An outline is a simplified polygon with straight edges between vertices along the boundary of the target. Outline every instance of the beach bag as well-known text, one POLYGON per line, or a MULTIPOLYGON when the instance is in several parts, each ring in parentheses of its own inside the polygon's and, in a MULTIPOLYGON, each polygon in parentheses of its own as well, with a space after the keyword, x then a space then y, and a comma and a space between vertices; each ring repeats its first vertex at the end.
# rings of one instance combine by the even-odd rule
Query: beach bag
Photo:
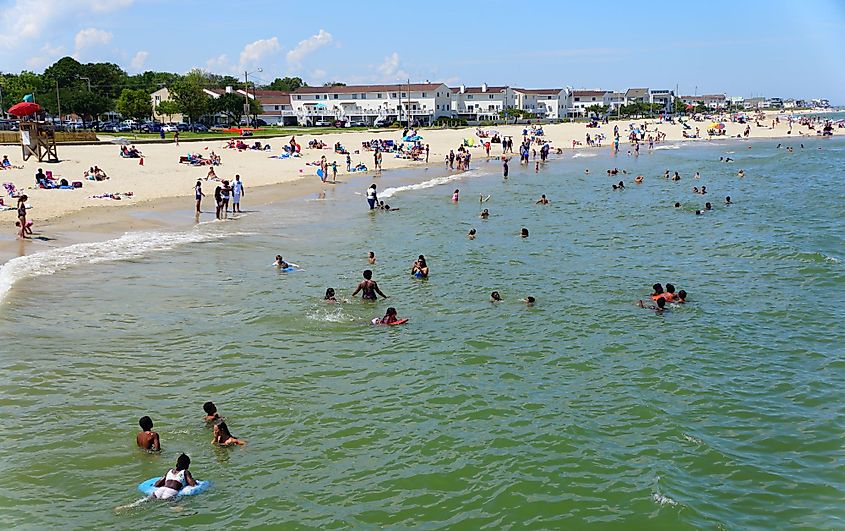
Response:
POLYGON ((81 181, 73 181, 72 184, 73 188, 82 188, 83 184, 81 181))

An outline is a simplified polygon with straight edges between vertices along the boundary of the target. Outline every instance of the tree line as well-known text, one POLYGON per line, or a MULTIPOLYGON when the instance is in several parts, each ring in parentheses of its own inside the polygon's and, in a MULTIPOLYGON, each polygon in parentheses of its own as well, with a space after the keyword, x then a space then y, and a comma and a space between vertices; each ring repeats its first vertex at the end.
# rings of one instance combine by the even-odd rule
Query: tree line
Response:
MULTIPOLYGON (((130 75, 115 63, 82 63, 71 57, 64 57, 45 69, 42 74, 26 71, 17 74, 0 72, 0 97, 5 111, 29 93, 52 116, 58 116, 60 106, 62 115, 75 114, 85 122, 94 121, 106 113, 117 112, 126 117, 141 121, 153 115, 151 93, 166 87, 171 93, 172 101, 162 101, 155 110, 161 115, 169 117, 180 113, 194 123, 209 114, 223 113, 231 123, 238 123, 244 114, 244 97, 236 93, 225 93, 217 98, 210 98, 204 89, 224 89, 231 86, 234 90, 263 88, 290 92, 307 85, 300 77, 277 78, 267 86, 247 85, 234 76, 216 74, 194 69, 185 74, 151 71, 130 75)), ((254 115, 261 114, 260 101, 251 98, 249 112, 254 115)))

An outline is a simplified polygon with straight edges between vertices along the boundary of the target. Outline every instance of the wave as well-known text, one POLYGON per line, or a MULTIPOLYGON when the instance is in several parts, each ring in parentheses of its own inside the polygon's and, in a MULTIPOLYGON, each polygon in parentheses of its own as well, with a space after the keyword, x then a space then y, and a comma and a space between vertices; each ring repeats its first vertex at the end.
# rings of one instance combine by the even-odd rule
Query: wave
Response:
POLYGON ((652 493, 652 500, 656 503, 662 506, 668 505, 671 506, 676 506, 679 504, 671 498, 666 496, 659 493, 652 493))
POLYGON ((577 153, 572 156, 572 158, 596 157, 599 154, 593 153, 577 153))
POLYGON ((675 149, 679 149, 682 147, 679 145, 664 145, 660 146, 657 146, 653 148, 654 151, 659 150, 666 150, 670 149, 675 150, 675 149))
POLYGON ((214 233, 193 231, 189 232, 166 232, 153 231, 127 233, 118 238, 99 242, 74 244, 12 259, 0 267, 0 303, 17 281, 52 274, 78 265, 99 263, 132 259, 152 253, 169 250, 181 245, 212 241, 246 233, 214 233))
POLYGON ((478 174, 477 171, 469 170, 461 173, 438 177, 429 180, 414 184, 396 187, 387 188, 378 194, 379 199, 384 199, 389 198, 400 192, 412 191, 425 189, 435 187, 478 174))

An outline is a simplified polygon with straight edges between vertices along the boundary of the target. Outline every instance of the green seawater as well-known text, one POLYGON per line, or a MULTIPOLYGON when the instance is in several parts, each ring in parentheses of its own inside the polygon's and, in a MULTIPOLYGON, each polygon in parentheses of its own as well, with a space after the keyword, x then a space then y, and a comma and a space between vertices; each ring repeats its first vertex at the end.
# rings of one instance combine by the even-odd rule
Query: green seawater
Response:
POLYGON ((510 179, 503 181, 499 164, 476 155, 475 170, 449 181, 443 168, 387 173, 377 180, 380 189, 400 188, 385 200, 399 211, 370 214, 361 194, 371 181, 358 178, 331 188, 324 199, 308 198, 260 207, 231 222, 204 223, 186 231, 142 233, 19 259, 0 268, 0 472, 0 521, 4 528, 46 529, 247 528, 379 529, 845 529, 845 469, 843 461, 845 358, 845 240, 845 140, 761 141, 679 146, 631 157, 596 150, 573 158, 570 150, 537 173, 512 161, 510 179), (191 455, 193 476, 214 482, 210 490, 197 496, 115 510, 140 498, 137 483, 167 471, 181 451, 191 455), (371 249, 378 256, 374 276, 389 300, 327 304, 321 300, 327 286, 349 300, 371 249), (689 302, 659 315, 635 306, 659 281, 689 292, 689 302), (245 447, 215 448, 200 406, 213 399, 245 447), (161 456, 139 452, 133 444, 140 416, 151 415, 163 441, 161 456), (385 328, 367 324, 391 305, 410 323, 385 328), (417 281, 408 272, 419 253, 428 258, 431 278, 417 281), (277 253, 304 269, 283 274, 270 265, 277 253), (666 170, 681 172, 680 183, 663 179, 666 170), (547 207, 533 204, 543 192, 553 201, 547 207), (691 194, 691 187, 706 185, 707 196, 691 194), (493 289, 505 298, 496 305, 488 300, 493 289), (530 294, 538 300, 532 308, 519 301, 530 294), (439 186, 402 188, 435 179, 439 186), (458 205, 449 200, 455 187, 462 192, 458 205), (695 216, 708 200, 715 211, 695 216), (615 166, 629 175, 605 176, 615 166), (624 179, 625 191, 610 189, 624 179))

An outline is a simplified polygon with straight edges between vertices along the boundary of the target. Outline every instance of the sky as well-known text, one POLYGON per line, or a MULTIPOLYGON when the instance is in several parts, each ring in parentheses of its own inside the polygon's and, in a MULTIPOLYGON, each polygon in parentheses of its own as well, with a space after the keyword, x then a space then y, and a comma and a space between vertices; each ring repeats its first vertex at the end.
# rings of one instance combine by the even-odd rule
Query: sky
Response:
POLYGON ((678 90, 679 95, 717 93, 743 97, 828 98, 834 104, 845 104, 845 0, 784 1, 780 0, 713 0, 706 2, 569 2, 537 0, 530 3, 497 0, 404 2, 392 0, 297 2, 277 0, 0 0, 0 71, 17 73, 24 69, 39 72, 66 54, 85 62, 114 61, 131 74, 151 69, 183 73, 196 67, 216 73, 240 76, 249 71, 251 80, 267 84, 277 77, 300 76, 311 86, 337 80, 348 84, 433 81, 456 85, 506 85, 525 88, 597 88, 620 91, 630 87, 678 90))

